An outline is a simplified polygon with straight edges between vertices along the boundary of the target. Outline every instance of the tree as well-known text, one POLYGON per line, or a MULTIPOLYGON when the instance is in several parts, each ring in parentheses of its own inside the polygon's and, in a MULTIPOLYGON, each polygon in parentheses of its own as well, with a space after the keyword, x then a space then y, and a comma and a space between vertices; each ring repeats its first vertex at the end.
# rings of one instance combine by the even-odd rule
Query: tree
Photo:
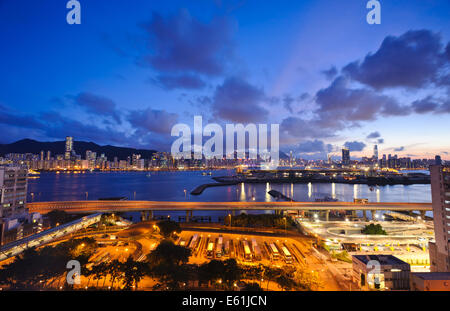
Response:
POLYGON ((179 233, 182 231, 178 222, 168 220, 164 220, 157 223, 157 225, 159 229, 162 236, 167 239, 168 238, 169 238, 173 235, 174 231, 175 233, 179 233))
POLYGON ((368 235, 387 235, 386 231, 384 230, 380 224, 369 224, 364 227, 361 232, 368 235))
POLYGON ((190 277, 191 273, 187 263, 191 254, 191 250, 185 247, 175 245, 171 240, 164 240, 147 256, 147 260, 149 267, 149 274, 154 277, 158 278, 160 282, 162 282, 166 288, 174 290, 180 288, 180 284, 188 281, 190 277))
POLYGON ((304 268, 302 269, 297 269, 294 274, 294 279, 296 283, 297 289, 307 291, 318 290, 318 289, 323 287, 322 283, 317 273, 312 272, 304 268))
POLYGON ((123 274, 122 273, 123 278, 122 281, 124 285, 124 290, 130 290, 134 284, 136 289, 138 288, 138 284, 145 275, 148 274, 148 265, 144 263, 134 261, 130 255, 125 263, 124 262, 121 266, 123 274))
POLYGON ((241 279, 242 275, 242 270, 240 266, 237 263, 235 259, 228 259, 224 261, 224 272, 223 281, 229 290, 233 289, 234 285, 235 282, 241 279))
POLYGON ((109 262, 107 272, 108 270, 108 273, 111 277, 111 291, 114 287, 114 283, 116 279, 120 278, 123 273, 122 264, 119 260, 115 259, 113 261, 109 262))
POLYGON ((263 290, 258 283, 246 283, 246 285, 240 290, 245 291, 263 291, 263 290))
POLYGON ((44 246, 46 247, 28 249, 16 257, 12 263, 3 267, 0 271, 0 283, 7 284, 13 288, 34 288, 41 287, 51 279, 58 277, 67 273, 66 265, 68 261, 74 259, 80 261, 82 272, 85 275, 90 274, 86 267, 89 258, 95 250, 95 240, 89 239, 72 239, 54 246, 44 246))

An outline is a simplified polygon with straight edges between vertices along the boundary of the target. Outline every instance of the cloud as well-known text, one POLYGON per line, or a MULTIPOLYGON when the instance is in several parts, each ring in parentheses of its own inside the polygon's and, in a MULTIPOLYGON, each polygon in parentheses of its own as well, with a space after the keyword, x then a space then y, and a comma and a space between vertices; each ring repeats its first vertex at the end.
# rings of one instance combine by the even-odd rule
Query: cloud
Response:
POLYGON ((69 96, 69 98, 72 98, 75 104, 85 109, 89 112, 99 115, 110 117, 112 117, 117 123, 121 124, 121 120, 120 115, 116 108, 116 104, 111 99, 91 93, 87 92, 83 92, 74 97, 69 96))
POLYGON ((383 144, 384 143, 384 139, 381 138, 377 140, 378 144, 383 144))
POLYGON ((372 139, 381 137, 380 133, 377 131, 375 132, 373 132, 369 134, 366 138, 368 139, 372 139))
POLYGON ((400 36, 387 36, 383 41, 379 49, 373 54, 369 53, 362 62, 357 61, 349 64, 343 68, 343 72, 353 79, 367 85, 379 90, 386 88, 401 87, 418 88, 434 82, 438 81, 443 64, 448 60, 442 50, 443 46, 440 34, 427 30, 411 30, 400 36))
POLYGON ((323 153, 323 152, 327 153, 331 152, 333 148, 331 144, 325 144, 323 141, 319 140, 309 140, 301 143, 295 148, 297 152, 302 153, 323 153))
POLYGON ((322 138, 334 136, 333 131, 322 127, 316 120, 305 120, 301 118, 297 117, 288 117, 283 119, 280 125, 280 135, 285 134, 297 138, 305 139, 310 138, 322 138))
POLYGON ((243 79, 235 77, 226 78, 222 85, 216 87, 212 100, 212 109, 214 117, 218 119, 240 123, 255 123, 267 120, 268 112, 261 104, 265 99, 265 95, 263 90, 252 85, 243 79))
POLYGON ((65 117, 58 113, 52 112, 45 112, 39 117, 46 124, 43 130, 47 137, 61 139, 67 136, 71 136, 76 137, 77 140, 84 140, 96 142, 108 143, 122 145, 129 145, 128 137, 122 132, 116 130, 112 127, 101 128, 95 125, 65 117))
POLYGON ((226 66, 233 54, 233 45, 232 36, 234 24, 227 18, 215 18, 207 24, 192 17, 187 10, 181 10, 178 14, 166 17, 162 16, 154 12, 151 21, 141 26, 146 30, 148 37, 148 46, 152 47, 147 53, 139 58, 138 64, 149 66, 160 72, 171 73, 193 73, 202 74, 208 76, 218 76, 224 73, 226 66))
POLYGON ((350 142, 345 142, 344 146, 350 150, 351 151, 362 151, 366 146, 366 144, 362 142, 354 141, 350 142))
POLYGON ((432 96, 428 96, 424 98, 419 100, 414 101, 411 105, 411 107, 414 111, 414 112, 419 114, 430 113, 439 114, 450 113, 450 101, 447 99, 437 99, 432 96))
POLYGON ((435 102, 431 96, 429 96, 423 99, 414 101, 411 105, 415 112, 420 114, 425 113, 436 111, 436 110, 439 106, 439 105, 436 101, 435 102))
POLYGON ((205 82, 198 76, 191 74, 182 74, 178 75, 158 75, 150 81, 154 83, 167 90, 180 89, 201 89, 205 87, 205 82))
POLYGON ((394 151, 401 152, 399 151, 404 151, 405 149, 405 147, 404 146, 400 146, 402 147, 394 148, 394 151))
POLYGON ((38 119, 31 115, 20 115, 16 112, 9 109, 8 107, 0 105, 0 124, 12 126, 22 128, 26 128, 30 129, 35 128, 41 128, 45 126, 38 119))
POLYGON ((336 66, 331 66, 329 69, 321 71, 322 74, 329 80, 331 80, 335 78, 338 73, 336 66))
POLYGON ((283 104, 284 108, 290 112, 291 114, 293 113, 293 109, 292 105, 293 105, 295 101, 293 97, 290 95, 285 95, 283 98, 283 104))
POLYGON ((172 127, 178 122, 178 115, 174 113, 170 113, 162 110, 157 110, 150 108, 142 110, 135 110, 130 112, 127 119, 133 127, 138 129, 142 132, 150 132, 167 135, 170 135, 172 127))
POLYGON ((324 125, 329 124, 329 126, 337 129, 346 128, 345 122, 354 123, 360 121, 365 121, 374 120, 380 115, 384 116, 405 115, 409 114, 408 109, 400 105, 394 98, 379 94, 369 89, 359 88, 360 89, 350 88, 348 79, 342 76, 338 76, 329 87, 319 90, 316 95, 316 102, 318 106, 316 113, 324 125))

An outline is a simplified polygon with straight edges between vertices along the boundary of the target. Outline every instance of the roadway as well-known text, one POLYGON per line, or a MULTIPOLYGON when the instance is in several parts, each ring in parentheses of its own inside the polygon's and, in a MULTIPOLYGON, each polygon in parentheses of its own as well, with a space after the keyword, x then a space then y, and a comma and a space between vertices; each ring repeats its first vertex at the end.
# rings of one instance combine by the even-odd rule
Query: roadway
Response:
POLYGON ((432 203, 366 203, 340 202, 238 202, 196 202, 184 201, 180 202, 160 201, 93 201, 60 201, 27 203, 27 207, 31 213, 36 212, 43 214, 47 213, 53 210, 62 210, 71 213, 107 213, 137 211, 222 211, 245 210, 277 210, 282 211, 287 210, 306 211, 315 210, 319 211, 340 210, 358 210, 381 211, 432 211, 432 203))

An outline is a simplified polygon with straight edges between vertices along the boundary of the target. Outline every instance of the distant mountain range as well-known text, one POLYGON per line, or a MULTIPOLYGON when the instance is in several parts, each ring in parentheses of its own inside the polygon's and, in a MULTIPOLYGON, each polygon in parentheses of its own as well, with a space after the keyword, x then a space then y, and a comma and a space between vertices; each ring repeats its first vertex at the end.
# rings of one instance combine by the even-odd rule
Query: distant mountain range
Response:
MULTIPOLYGON (((75 141, 73 143, 75 152, 85 158, 86 151, 89 150, 97 153, 99 157, 103 152, 109 160, 113 160, 115 156, 120 160, 126 160, 128 156, 132 156, 132 154, 140 154, 144 158, 149 159, 157 151, 153 150, 139 149, 123 147, 118 147, 109 145, 101 146, 93 142, 75 141)), ((53 157, 58 154, 64 155, 65 149, 65 141, 45 142, 41 142, 30 139, 24 139, 13 143, 7 144, 0 144, 0 156, 4 156, 9 153, 15 153, 26 154, 24 153, 39 154, 42 150, 46 154, 47 151, 51 151, 51 156, 53 157)), ((279 154, 280 159, 289 159, 289 156, 281 150, 279 154)))
MULTIPOLYGON (((152 150, 139 149, 111 146, 112 145, 101 146, 92 142, 74 141, 73 146, 75 152, 85 158, 85 154, 87 150, 96 152, 99 157, 103 152, 109 160, 113 160, 115 156, 120 160, 126 160, 128 156, 132 156, 132 154, 140 154, 144 158, 151 158, 156 151, 152 150)), ((45 152, 50 151, 53 158, 57 154, 64 154, 65 150, 65 141, 47 142, 41 142, 29 139, 24 139, 13 143, 7 144, 0 144, 0 156, 4 156, 9 153, 25 153, 40 154, 41 150, 45 152)))

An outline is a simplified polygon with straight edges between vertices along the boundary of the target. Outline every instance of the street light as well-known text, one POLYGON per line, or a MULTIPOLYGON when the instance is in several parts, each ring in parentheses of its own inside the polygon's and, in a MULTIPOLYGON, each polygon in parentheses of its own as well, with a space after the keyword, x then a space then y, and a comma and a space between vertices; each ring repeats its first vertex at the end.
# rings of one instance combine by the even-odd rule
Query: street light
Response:
POLYGON ((184 188, 185 200, 187 200, 187 190, 185 189, 184 188))

